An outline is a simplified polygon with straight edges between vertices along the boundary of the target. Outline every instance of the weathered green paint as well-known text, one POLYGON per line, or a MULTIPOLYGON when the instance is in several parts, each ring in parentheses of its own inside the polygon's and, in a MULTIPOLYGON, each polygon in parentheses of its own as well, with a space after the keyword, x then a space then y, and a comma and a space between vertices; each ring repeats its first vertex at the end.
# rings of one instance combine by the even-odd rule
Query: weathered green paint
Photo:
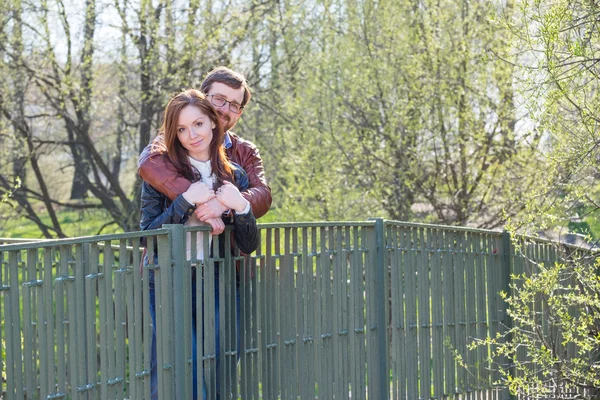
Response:
MULTIPOLYGON (((192 388, 191 315, 191 279, 193 266, 197 275, 197 338, 205 336, 198 346, 198 383, 205 384, 210 399, 215 395, 217 380, 225 397, 248 399, 319 399, 348 398, 352 392, 352 399, 509 398, 507 392, 491 389, 498 374, 487 369, 488 350, 467 351, 466 346, 473 338, 496 334, 510 324, 498 291, 507 290, 510 272, 530 272, 534 261, 553 262, 558 256, 549 242, 522 238, 522 249, 514 249, 507 234, 482 230, 377 220, 354 222, 260 224, 261 246, 253 256, 232 255, 186 260, 185 237, 191 232, 192 254, 196 253, 195 234, 204 231, 204 254, 218 248, 218 237, 209 242, 208 228, 186 228, 177 224, 154 231, 82 238, 14 243, 0 246, 0 339, 6 340, 5 359, 0 361, 0 372, 5 372, 8 380, 0 388, 4 399, 43 398, 101 399, 150 397, 150 344, 152 323, 149 314, 149 270, 155 271, 159 387, 161 398, 190 398, 192 388), (219 269, 221 342, 218 349, 212 329, 214 325, 214 269, 219 269), (241 342, 237 344, 235 297, 237 278, 241 300, 241 342), (147 236, 150 264, 139 273, 141 258, 139 239, 147 236), (455 363, 454 350, 477 368, 473 377, 455 363), (152 262, 154 245, 158 248, 158 266, 152 262), (235 276, 235 263, 240 264, 240 277, 235 276), (216 354, 221 360, 217 371, 216 354)), ((229 236, 223 245, 229 249, 229 236)))
POLYGON ((432 337, 432 367, 433 397, 440 398, 444 395, 443 381, 444 382, 443 369, 444 357, 438 356, 444 354, 443 343, 443 296, 434 294, 439 293, 443 293, 443 288, 442 284, 444 271, 442 263, 441 254, 443 250, 443 233, 437 230, 430 230, 428 234, 427 245, 429 252, 431 287, 432 337))

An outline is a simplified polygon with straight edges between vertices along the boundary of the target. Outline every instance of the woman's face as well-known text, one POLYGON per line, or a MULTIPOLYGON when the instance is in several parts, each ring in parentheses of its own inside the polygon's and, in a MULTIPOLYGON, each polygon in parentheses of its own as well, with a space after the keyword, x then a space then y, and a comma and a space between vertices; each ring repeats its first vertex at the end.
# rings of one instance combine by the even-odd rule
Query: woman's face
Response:
POLYGON ((209 150, 211 142, 213 138, 213 131, 215 125, 208 116, 203 113, 195 106, 189 105, 182 109, 178 119, 177 128, 178 139, 187 151, 189 156, 199 161, 208 161, 210 157, 209 150))

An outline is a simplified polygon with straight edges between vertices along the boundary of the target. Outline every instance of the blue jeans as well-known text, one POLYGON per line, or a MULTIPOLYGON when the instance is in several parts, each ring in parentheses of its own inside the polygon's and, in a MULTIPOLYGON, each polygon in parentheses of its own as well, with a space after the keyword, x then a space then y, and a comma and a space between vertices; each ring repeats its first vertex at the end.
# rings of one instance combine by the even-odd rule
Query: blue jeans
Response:
MULTIPOLYGON (((157 355, 156 332, 156 316, 154 280, 154 271, 149 271, 149 278, 150 312, 152 320, 151 366, 151 400, 158 400, 157 355)), ((197 350, 198 346, 197 342, 196 327, 196 279, 194 274, 192 280, 192 349, 193 371, 193 400, 198 399, 197 364, 197 350)), ((220 364, 218 354, 220 346, 220 336, 219 332, 220 328, 219 308, 219 284, 218 275, 215 275, 215 333, 217 354, 216 361, 216 368, 218 372, 220 364)), ((236 283, 236 326, 237 348, 237 357, 239 361, 240 355, 240 291, 236 283)), ((203 399, 207 400, 206 387, 206 382, 204 382, 203 389, 203 399)), ((219 388, 218 373, 217 374, 217 394, 216 399, 220 398, 218 392, 219 388)), ((202 334, 204 339, 204 328, 203 326, 202 334)))

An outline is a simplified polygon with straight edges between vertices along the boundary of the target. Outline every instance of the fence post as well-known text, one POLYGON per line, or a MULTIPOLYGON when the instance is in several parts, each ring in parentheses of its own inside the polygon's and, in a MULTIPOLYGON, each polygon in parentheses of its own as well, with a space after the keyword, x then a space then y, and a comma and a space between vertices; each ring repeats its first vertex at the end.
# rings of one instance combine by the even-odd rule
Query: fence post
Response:
MULTIPOLYGON (((506 231, 503 231, 503 242, 504 258, 503 262, 504 272, 504 291, 509 297, 511 294, 511 290, 510 286, 511 280, 511 275, 513 272, 512 258, 513 248, 510 232, 506 231)), ((504 324, 507 330, 512 329, 512 321, 507 311, 507 304, 504 300, 502 309, 504 324)), ((510 391, 506 388, 502 397, 511 400, 517 399, 516 397, 510 394, 510 391)), ((515 376, 516 370, 514 367, 510 367, 511 375, 515 376)), ((504 340, 508 341, 512 340, 511 335, 507 335, 504 340)))
POLYGON ((189 291, 189 287, 184 289, 185 243, 185 236, 183 224, 166 224, 162 227, 169 228, 168 243, 161 243, 159 236, 159 257, 170 257, 168 266, 173 269, 172 292, 168 295, 172 296, 172 300, 173 308, 170 313, 164 313, 163 317, 167 316, 172 324, 174 336, 173 339, 173 381, 176 399, 181 399, 190 398, 192 394, 186 392, 186 350, 183 344, 188 342, 185 340, 184 323, 184 318, 189 317, 184 314, 183 310, 186 309, 184 302, 190 300, 189 291), (168 249, 164 248, 166 244, 170 247, 168 249))
POLYGON ((375 259, 375 284, 376 292, 372 297, 375 303, 374 305, 376 326, 370 328, 376 330, 377 339, 376 341, 377 345, 376 354, 379 354, 376 377, 369 373, 369 385, 376 385, 375 390, 371 393, 377 393, 376 398, 381 399, 389 399, 390 393, 388 360, 389 362, 389 355, 387 343, 387 332, 386 317, 389 305, 387 285, 386 286, 387 268, 385 261, 385 235, 384 220, 381 218, 373 218, 374 223, 376 252, 375 259))

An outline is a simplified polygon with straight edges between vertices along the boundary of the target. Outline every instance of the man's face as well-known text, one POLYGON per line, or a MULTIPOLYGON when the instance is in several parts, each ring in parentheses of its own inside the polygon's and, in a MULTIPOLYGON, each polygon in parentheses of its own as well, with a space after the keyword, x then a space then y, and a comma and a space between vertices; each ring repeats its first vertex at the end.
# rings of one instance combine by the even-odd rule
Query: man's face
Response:
POLYGON ((239 113, 232 112, 230 108, 230 104, 240 106, 244 97, 244 88, 235 89, 223 83, 218 82, 214 82, 209 89, 207 95, 213 104, 221 121, 221 123, 225 132, 233 128, 243 112, 243 110, 239 113), (214 102, 221 103, 224 99, 226 102, 221 106, 216 106, 214 102), (221 101, 213 101, 216 99, 221 101))

